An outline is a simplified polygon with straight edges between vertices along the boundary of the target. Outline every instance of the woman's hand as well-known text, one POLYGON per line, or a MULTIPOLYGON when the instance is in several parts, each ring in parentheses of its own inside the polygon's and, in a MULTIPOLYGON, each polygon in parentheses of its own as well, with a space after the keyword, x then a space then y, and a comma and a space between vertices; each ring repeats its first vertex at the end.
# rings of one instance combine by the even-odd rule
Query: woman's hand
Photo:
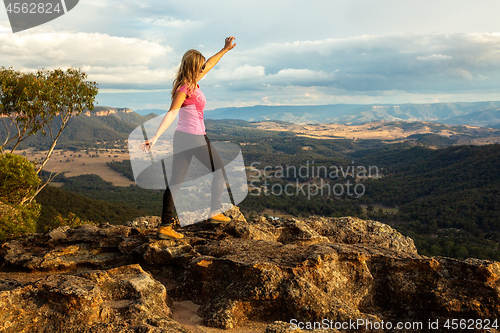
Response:
POLYGON ((150 151, 157 140, 156 136, 154 136, 149 140, 147 140, 141 144, 139 148, 144 151, 150 151))
POLYGON ((236 43, 232 44, 233 40, 234 42, 235 37, 231 36, 232 37, 227 37, 225 40, 225 44, 224 49, 228 51, 232 49, 236 46, 236 43))
POLYGON ((217 53, 208 59, 205 64, 205 68, 203 69, 201 73, 198 74, 197 81, 201 80, 217 63, 225 53, 232 49, 236 46, 236 43, 232 44, 232 43, 235 39, 236 38, 232 36, 226 38, 224 47, 217 53))

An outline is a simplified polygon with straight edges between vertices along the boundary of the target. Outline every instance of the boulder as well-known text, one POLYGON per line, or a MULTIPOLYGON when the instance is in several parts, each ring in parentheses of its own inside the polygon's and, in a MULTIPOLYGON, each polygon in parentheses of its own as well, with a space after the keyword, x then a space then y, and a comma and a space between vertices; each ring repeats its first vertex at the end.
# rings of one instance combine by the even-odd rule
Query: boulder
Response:
POLYGON ((95 271, 72 275, 53 274, 29 284, 6 291, 0 292, 0 305, 3 327, 6 332, 103 332, 186 332, 180 325, 171 319, 171 310, 167 304, 170 302, 164 286, 153 278, 138 265, 129 265, 105 271, 95 271))

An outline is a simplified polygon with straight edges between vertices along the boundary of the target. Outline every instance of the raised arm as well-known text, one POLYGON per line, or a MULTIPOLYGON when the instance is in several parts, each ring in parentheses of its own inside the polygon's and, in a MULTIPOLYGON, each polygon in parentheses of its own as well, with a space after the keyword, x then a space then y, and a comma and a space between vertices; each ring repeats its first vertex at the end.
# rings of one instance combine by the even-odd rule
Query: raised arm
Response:
POLYGON ((216 65, 223 55, 236 46, 236 43, 232 44, 233 40, 234 42, 235 37, 231 36, 226 38, 224 47, 217 53, 211 57, 206 61, 205 66, 203 70, 199 75, 197 79, 198 82, 201 78, 202 78, 216 65))
POLYGON ((157 130, 155 135, 148 140, 142 143, 139 148, 144 151, 152 150, 151 149, 161 135, 172 123, 175 119, 183 103, 186 98, 186 94, 183 92, 177 91, 174 96, 171 105, 170 109, 164 117, 157 130))

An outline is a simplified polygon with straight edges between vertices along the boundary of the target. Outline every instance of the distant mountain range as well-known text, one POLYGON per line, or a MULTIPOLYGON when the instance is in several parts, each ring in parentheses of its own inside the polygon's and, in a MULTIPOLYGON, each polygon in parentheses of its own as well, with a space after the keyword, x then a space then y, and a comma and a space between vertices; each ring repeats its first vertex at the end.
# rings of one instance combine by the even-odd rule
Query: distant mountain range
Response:
POLYGON ((147 116, 143 116, 136 113, 129 109, 123 108, 101 107, 97 107, 88 115, 84 113, 77 117, 73 117, 68 124, 67 128, 63 132, 61 136, 61 141, 105 141, 121 139, 127 139, 130 133, 138 126, 150 119, 155 117, 157 114, 151 114, 147 116))
POLYGON ((134 110, 134 112, 140 115, 145 116, 149 115, 149 114, 153 113, 157 115, 160 115, 165 113, 169 110, 159 109, 140 109, 138 110, 134 110))
MULTIPOLYGON (((272 120, 276 123, 309 124, 326 124, 330 123, 354 125, 359 125, 379 121, 393 122, 404 121, 420 121, 433 122, 451 125, 469 125, 487 127, 500 128, 500 102, 476 102, 472 103, 440 103, 428 104, 372 105, 350 104, 295 106, 260 106, 223 108, 205 111, 206 120, 236 119, 251 122, 255 122, 272 120)), ((126 108, 116 108, 97 105, 93 111, 83 113, 79 116, 72 119, 61 136, 58 144, 60 147, 66 145, 70 146, 82 142, 88 142, 126 140, 133 129, 167 110, 151 109, 138 110, 141 114, 126 108)), ((48 137, 43 137, 38 134, 22 143, 20 147, 32 146, 43 147, 48 144, 48 137)), ((0 139, 5 137, 5 128, 0 126, 0 139)))
POLYGON ((357 125, 375 121, 429 121, 453 125, 469 125, 500 128, 500 102, 496 101, 489 102, 438 103, 428 104, 375 104, 371 105, 351 104, 292 106, 269 106, 261 105, 249 107, 234 107, 211 110, 205 112, 205 118, 210 119, 239 119, 249 121, 280 120, 297 124, 308 124, 331 123, 350 124, 357 125))
MULTIPOLYGON (((91 143, 107 141, 126 140, 130 134, 136 127, 158 115, 153 113, 147 116, 140 115, 127 108, 117 108, 100 106, 89 112, 84 112, 78 116, 71 118, 66 128, 62 133, 57 144, 58 148, 78 145, 82 143, 91 143)), ((28 147, 37 147, 41 149, 45 149, 49 146, 50 140, 50 135, 42 136, 40 132, 28 138, 19 145, 19 149, 24 149, 28 147)), ((3 141, 6 136, 6 131, 5 126, 0 126, 0 139, 3 141)), ((54 128, 60 128, 60 120, 56 117, 54 120, 54 128)), ((6 147, 11 147, 13 143, 6 147)))

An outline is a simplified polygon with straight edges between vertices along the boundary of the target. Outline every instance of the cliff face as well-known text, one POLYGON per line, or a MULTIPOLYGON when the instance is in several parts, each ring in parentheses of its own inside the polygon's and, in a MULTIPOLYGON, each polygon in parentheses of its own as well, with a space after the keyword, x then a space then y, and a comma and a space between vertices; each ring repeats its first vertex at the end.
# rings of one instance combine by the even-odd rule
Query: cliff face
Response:
MULTIPOLYGON (((65 227, 2 244, 0 257, 3 263, 0 279, 0 315, 6 332, 165 332, 187 332, 183 327, 172 319, 171 300, 190 300, 199 305, 198 313, 206 326, 228 329, 241 327, 247 320, 278 321, 269 325, 266 332, 289 332, 290 321, 311 322, 328 319, 338 323, 364 319, 373 322, 423 322, 423 329, 397 329, 401 332, 427 331, 429 320, 438 322, 442 331, 447 318, 478 319, 496 319, 500 312, 500 266, 498 262, 470 259, 463 261, 448 258, 419 256, 411 239, 403 236, 385 224, 353 218, 316 218, 269 221, 263 217, 247 222, 235 206, 226 214, 234 220, 229 225, 215 225, 203 222, 181 229, 186 236, 183 240, 161 240, 156 238, 157 217, 141 218, 121 226, 105 225, 95 226, 85 225, 72 229, 65 227)), ((342 332, 370 332, 364 327, 338 330, 342 332)), ((483 329, 475 332, 496 332, 483 329)), ((373 330, 391 332, 395 329, 373 330)))
POLYGON ((82 112, 82 115, 89 116, 108 116, 112 114, 119 113, 129 113, 133 112, 131 109, 127 108, 115 108, 99 107, 95 107, 94 111, 89 111, 89 110, 82 112))

